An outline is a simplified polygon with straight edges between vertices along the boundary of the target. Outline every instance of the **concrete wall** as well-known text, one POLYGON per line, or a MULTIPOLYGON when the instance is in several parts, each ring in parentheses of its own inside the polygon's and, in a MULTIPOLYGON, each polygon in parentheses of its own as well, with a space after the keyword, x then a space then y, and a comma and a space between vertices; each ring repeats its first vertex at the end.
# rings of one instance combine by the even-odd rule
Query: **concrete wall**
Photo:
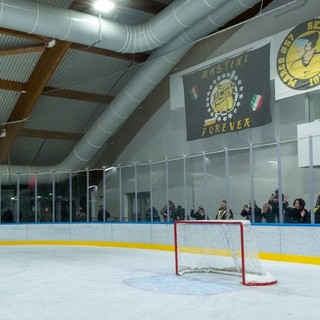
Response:
MULTIPOLYGON (((137 248, 163 250, 173 250, 173 224, 157 223, 111 223, 69 224, 30 224, 0 225, 0 245, 83 245, 104 246, 137 248)), ((259 253, 262 259, 316 264, 320 264, 320 245, 318 240, 320 237, 320 226, 270 225, 254 225, 253 228, 259 253)))

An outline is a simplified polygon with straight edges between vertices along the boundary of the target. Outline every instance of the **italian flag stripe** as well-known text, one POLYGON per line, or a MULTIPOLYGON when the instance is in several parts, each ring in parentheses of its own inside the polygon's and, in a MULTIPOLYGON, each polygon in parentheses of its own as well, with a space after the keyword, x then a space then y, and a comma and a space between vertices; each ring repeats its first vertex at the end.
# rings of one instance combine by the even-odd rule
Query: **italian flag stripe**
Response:
POLYGON ((253 111, 254 111, 258 110, 261 106, 263 101, 263 96, 255 94, 254 94, 251 100, 250 104, 253 111))

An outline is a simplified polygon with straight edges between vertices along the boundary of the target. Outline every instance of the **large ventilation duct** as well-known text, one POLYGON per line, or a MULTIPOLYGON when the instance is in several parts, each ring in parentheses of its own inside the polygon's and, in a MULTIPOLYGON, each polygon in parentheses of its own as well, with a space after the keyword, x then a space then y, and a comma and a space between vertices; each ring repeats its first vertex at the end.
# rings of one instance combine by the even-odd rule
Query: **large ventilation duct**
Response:
POLYGON ((121 24, 105 20, 98 17, 71 10, 54 7, 37 2, 22 0, 2 0, 0 3, 0 23, 1 27, 7 28, 32 34, 41 35, 55 39, 64 40, 89 46, 95 45, 97 47, 125 53, 131 53, 149 51, 163 45, 175 37, 185 29, 191 27, 200 19, 219 7, 227 1, 223 0, 177 0, 147 22, 139 25, 129 25, 121 24))
POLYGON ((183 33, 177 38, 161 48, 154 51, 146 63, 144 63, 122 91, 117 96, 106 110, 90 128, 86 134, 79 142, 74 149, 63 162, 55 166, 47 167, 7 166, 0 166, 0 171, 2 175, 2 184, 16 183, 16 174, 19 174, 20 183, 27 183, 31 179, 35 172, 39 172, 38 183, 48 181, 48 177, 40 174, 51 172, 63 172, 83 169, 95 154, 130 115, 140 103, 181 59, 189 50, 195 41, 213 31, 250 7, 259 2, 258 0, 234 0, 232 1, 227 1, 225 5, 220 8, 183 33))

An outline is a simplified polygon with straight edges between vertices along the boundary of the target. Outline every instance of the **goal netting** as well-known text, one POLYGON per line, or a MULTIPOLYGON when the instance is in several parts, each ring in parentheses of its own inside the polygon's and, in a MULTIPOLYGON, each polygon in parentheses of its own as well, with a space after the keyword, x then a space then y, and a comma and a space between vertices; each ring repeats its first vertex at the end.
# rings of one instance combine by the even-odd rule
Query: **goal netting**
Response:
POLYGON ((239 275, 243 285, 252 286, 276 284, 277 280, 269 273, 264 271, 261 264, 258 253, 252 228, 250 221, 242 220, 180 220, 175 222, 174 226, 175 258, 176 274, 181 275, 188 272, 218 272, 239 275))

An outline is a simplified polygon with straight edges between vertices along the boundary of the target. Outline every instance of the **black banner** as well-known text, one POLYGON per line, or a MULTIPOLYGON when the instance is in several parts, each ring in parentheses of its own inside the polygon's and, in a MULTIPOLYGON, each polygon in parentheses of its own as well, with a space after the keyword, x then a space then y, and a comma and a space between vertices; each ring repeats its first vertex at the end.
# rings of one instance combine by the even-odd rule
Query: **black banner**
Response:
POLYGON ((216 63, 194 72, 183 77, 186 115, 187 141, 210 137, 219 134, 230 132, 234 132, 264 125, 271 122, 271 117, 269 104, 270 100, 270 45, 269 44, 260 48, 242 53, 238 55, 216 63))

